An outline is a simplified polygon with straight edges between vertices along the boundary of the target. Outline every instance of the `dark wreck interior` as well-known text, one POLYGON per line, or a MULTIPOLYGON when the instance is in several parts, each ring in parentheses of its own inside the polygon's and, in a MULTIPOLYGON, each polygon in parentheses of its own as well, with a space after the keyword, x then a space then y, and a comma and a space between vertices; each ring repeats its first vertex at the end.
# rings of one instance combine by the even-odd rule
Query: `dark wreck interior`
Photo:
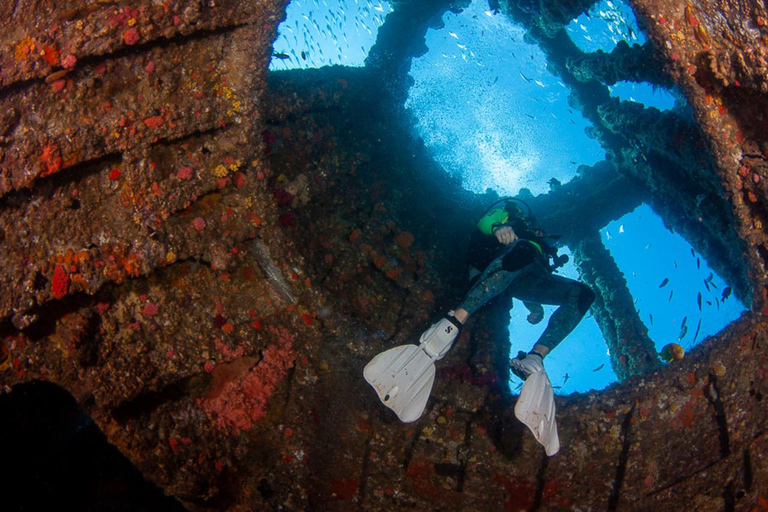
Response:
POLYGON ((531 44, 539 45, 609 157, 548 194, 525 198, 572 252, 582 278, 598 294, 592 310, 607 343, 619 382, 603 391, 557 397, 562 452, 550 459, 512 414, 516 396, 509 391, 509 304, 500 299, 477 313, 440 366, 427 411, 415 424, 401 424, 361 379, 366 361, 387 348, 410 341, 464 293, 466 245, 476 217, 497 197, 467 193, 434 162, 415 132, 405 108, 411 60, 425 52, 425 32, 468 1, 395 0, 364 66, 266 72, 287 1, 191 0, 111 2, 17 0, 0 3, 0 378, 0 440, 13 475, 5 480, 9 509, 33 509, 43 503, 77 502, 83 510, 768 510, 768 409, 762 399, 768 389, 766 183, 768 176, 768 77, 766 5, 756 0, 631 1, 649 42, 586 55, 573 44, 563 27, 595 4, 591 0, 500 1, 499 11, 527 29, 531 44), (645 202, 723 276, 750 310, 674 365, 661 366, 620 270, 598 236, 599 229, 645 202), (619 80, 678 86, 691 105, 696 120, 611 98, 606 87, 619 80), (701 214, 696 201, 704 192, 720 204, 701 214))

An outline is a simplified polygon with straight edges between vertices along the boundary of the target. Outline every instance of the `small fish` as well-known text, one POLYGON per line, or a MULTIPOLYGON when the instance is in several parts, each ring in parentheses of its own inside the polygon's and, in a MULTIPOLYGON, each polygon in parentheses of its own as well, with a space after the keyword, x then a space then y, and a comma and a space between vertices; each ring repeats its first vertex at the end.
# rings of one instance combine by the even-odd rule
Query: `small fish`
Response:
POLYGON ((560 389, 563 387, 561 386, 552 386, 553 389, 560 389))
POLYGON ((668 302, 671 302, 673 296, 674 290, 671 290, 670 293, 668 300, 668 302))
POLYGON ((564 378, 563 385, 564 387, 570 377, 568 373, 565 373, 564 378))
POLYGON ((644 250, 647 250, 654 244, 650 243, 648 244, 644 247, 644 250))
POLYGON ((597 367, 598 368, 593 369, 593 372, 596 372, 602 369, 605 365, 604 363, 597 367))
POLYGON ((651 314, 649 314, 650 324, 653 325, 653 315, 651 314))
POLYGON ((676 268, 677 270, 678 266, 678 263, 675 261, 673 261, 675 269, 676 268))
POLYGON ((686 327, 687 323, 687 316, 685 316, 681 324, 681 328, 684 327, 686 327))
POLYGON ((701 317, 698 322, 694 337, 692 343, 695 344, 699 334, 702 321, 701 317))
POLYGON ((302 50, 301 53, 301 58, 304 60, 308 59, 307 58, 306 52, 302 50))
POLYGON ((528 114, 526 113, 525 115, 530 118, 533 119, 535 119, 535 117, 530 114, 528 114))
POLYGON ((724 301, 731 295, 731 287, 725 287, 722 292, 721 300, 724 301))
POLYGON ((678 336, 678 340, 682 340, 685 336, 687 333, 687 326, 683 325, 682 325, 678 336))
POLYGON ((659 288, 663 288, 664 287, 668 284, 669 280, 668 278, 664 278, 660 285, 659 284, 659 288))
POLYGON ((622 225, 624 224, 620 225, 619 230, 619 234, 624 233, 624 225, 622 225))
POLYGON ((542 87, 546 87, 544 83, 539 80, 534 80, 534 82, 538 85, 542 87))
POLYGON ((454 38, 457 39, 459 39, 459 37, 456 33, 450 32, 449 31, 449 35, 454 38))
POLYGON ((497 75, 494 80, 491 84, 491 86, 495 85, 498 81, 499 77, 497 75))
POLYGON ((668 363, 681 360, 684 358, 685 352, 682 346, 676 343, 669 343, 663 347, 659 355, 663 361, 668 363))
POLYGON ((519 72, 520 76, 529 83, 531 83, 532 80, 528 78, 520 71, 519 72))
POLYGON ((690 249, 690 250, 693 257, 696 257, 695 253, 693 248, 690 249))
POLYGON ((708 281, 705 278, 704 282, 705 286, 707 290, 707 291, 711 291, 708 281))
POLYGON ((290 55, 283 53, 274 53, 273 56, 274 57, 281 60, 285 60, 290 59, 290 55))
POLYGON ((712 306, 712 302, 710 301, 705 301, 707 305, 711 307, 712 306))
POLYGON ((697 298, 697 302, 699 311, 703 310, 702 309, 702 296, 701 292, 698 292, 697 298))
POLYGON ((700 258, 698 257, 696 258, 697 262, 697 269, 700 269, 700 258))

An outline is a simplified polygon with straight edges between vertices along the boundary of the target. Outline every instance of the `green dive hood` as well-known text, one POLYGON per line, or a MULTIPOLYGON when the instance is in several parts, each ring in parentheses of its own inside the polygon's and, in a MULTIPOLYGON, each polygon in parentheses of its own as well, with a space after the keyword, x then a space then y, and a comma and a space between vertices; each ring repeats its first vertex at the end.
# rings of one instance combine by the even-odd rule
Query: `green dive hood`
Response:
POLYGON ((508 219, 509 215, 504 208, 498 208, 490 211, 483 216, 477 224, 478 229, 485 235, 493 235, 493 228, 499 224, 504 224, 508 219))

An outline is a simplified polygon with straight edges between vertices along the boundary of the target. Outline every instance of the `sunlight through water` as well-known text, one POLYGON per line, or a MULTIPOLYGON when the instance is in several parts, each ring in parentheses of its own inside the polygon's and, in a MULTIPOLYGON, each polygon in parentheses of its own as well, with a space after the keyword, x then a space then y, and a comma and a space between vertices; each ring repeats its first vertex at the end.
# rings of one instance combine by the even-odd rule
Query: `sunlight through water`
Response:
POLYGON ((485 1, 476 0, 460 14, 447 13, 444 17, 445 27, 427 33, 428 53, 413 62, 411 72, 415 82, 406 105, 414 116, 418 132, 437 161, 452 175, 460 177, 465 188, 474 192, 484 192, 488 187, 504 195, 515 195, 525 186, 536 194, 548 191, 547 180, 554 178, 565 183, 574 176, 578 165, 591 165, 604 158, 604 150, 583 131, 590 124, 567 103, 568 90, 560 80, 544 69, 545 57, 538 46, 523 42, 524 30, 510 22, 506 16, 489 12, 485 1))

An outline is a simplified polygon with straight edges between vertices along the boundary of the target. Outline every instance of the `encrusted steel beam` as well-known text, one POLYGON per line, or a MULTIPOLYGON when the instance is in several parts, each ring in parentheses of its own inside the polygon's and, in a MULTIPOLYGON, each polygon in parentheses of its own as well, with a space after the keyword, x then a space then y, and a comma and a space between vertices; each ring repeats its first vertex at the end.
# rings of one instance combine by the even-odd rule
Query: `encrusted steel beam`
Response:
POLYGON ((620 40, 615 48, 609 53, 599 50, 592 53, 586 53, 582 56, 569 59, 566 64, 568 68, 579 81, 586 82, 592 80, 596 80, 608 85, 613 85, 619 81, 648 82, 657 86, 670 87, 674 84, 670 76, 664 72, 663 67, 660 65, 652 45, 648 43, 642 45, 634 44, 630 46, 625 40, 620 40))
POLYGON ((506 11, 513 10, 518 18, 524 18, 526 26, 535 26, 550 36, 556 33, 571 22, 571 20, 590 10, 597 2, 593 0, 549 0, 545 1, 533 0, 525 0, 516 2, 504 1, 506 11))
POLYGON ((545 194, 533 197, 520 194, 519 198, 524 200, 531 206, 540 226, 548 233, 559 235, 559 244, 573 246, 586 236, 598 231, 610 222, 617 219, 630 212, 644 202, 647 192, 645 188, 619 174, 611 162, 603 161, 591 167, 584 166, 578 175, 569 182, 545 194))
POLYGON ((446 11, 459 12, 470 3, 469 0, 408 0, 394 3, 394 10, 386 18, 384 23, 379 29, 376 42, 369 52, 366 62, 366 67, 376 69, 386 86, 382 88, 393 97, 395 105, 404 103, 409 85, 408 78, 412 58, 421 56, 428 51, 425 41, 427 31, 431 28, 439 28, 443 26, 442 17, 446 11))
POLYGON ((598 233, 593 233, 571 247, 576 265, 579 270, 582 279, 590 285, 596 293, 596 299, 592 307, 592 311, 610 351, 611 364, 617 376, 621 380, 656 369, 660 365, 653 342, 647 335, 647 328, 639 317, 623 274, 608 250, 604 246, 598 233))

